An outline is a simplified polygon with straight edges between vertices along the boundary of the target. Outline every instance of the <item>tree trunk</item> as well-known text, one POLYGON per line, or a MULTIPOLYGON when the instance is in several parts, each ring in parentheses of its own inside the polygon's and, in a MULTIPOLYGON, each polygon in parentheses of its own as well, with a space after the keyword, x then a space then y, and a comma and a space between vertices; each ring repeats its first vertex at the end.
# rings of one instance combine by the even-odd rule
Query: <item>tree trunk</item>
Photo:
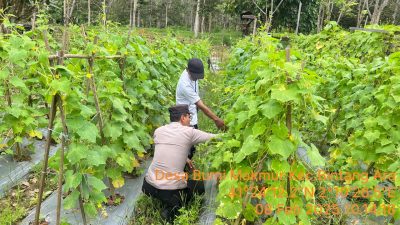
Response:
POLYGON ((267 27, 268 20, 269 22, 268 8, 268 0, 266 0, 266 1, 265 5, 266 3, 265 10, 265 24, 267 27))
POLYGON ((200 0, 197 0, 196 14, 195 18, 194 31, 194 37, 197 38, 198 36, 200 23, 199 19, 200 5, 200 0))
POLYGON ((393 15, 393 17, 392 15, 393 19, 392 23, 395 24, 396 24, 396 16, 397 16, 400 3, 400 0, 397 0, 396 3, 393 15))
POLYGON ((190 26, 192 31, 194 31, 194 27, 193 26, 194 22, 193 17, 193 7, 194 6, 190 5, 190 26))
POLYGON ((340 12, 338 18, 336 22, 337 22, 338 25, 340 21, 343 14, 343 10, 340 10, 340 12))
POLYGON ((88 26, 90 26, 91 22, 91 2, 92 1, 88 0, 88 26))
POLYGON ((130 0, 130 5, 129 10, 130 8, 129 13, 130 14, 129 21, 129 27, 132 28, 133 28, 133 0, 130 0))
POLYGON ((296 32, 295 32, 297 36, 299 28, 300 20, 302 6, 302 3, 301 1, 299 2, 298 15, 297 19, 296 32))
POLYGON ((319 7, 319 11, 317 21, 317 32, 319 33, 321 31, 323 22, 324 15, 323 14, 323 3, 321 2, 319 7))
POLYGON ((374 8, 373 13, 371 19, 371 24, 376 24, 376 20, 379 8, 379 6, 380 0, 375 0, 374 8))
POLYGON ((384 0, 381 2, 380 0, 376 0, 375 2, 374 11, 372 15, 371 22, 371 24, 378 24, 380 20, 381 14, 386 6, 387 6, 389 0, 384 0))
POLYGON ((73 0, 72 4, 70 5, 72 6, 69 6, 68 18, 69 22, 72 17, 72 14, 75 6, 76 0, 73 0))
POLYGON ((106 7, 106 2, 107 1, 103 0, 102 5, 103 14, 102 17, 102 23, 105 28, 106 25, 107 16, 106 7))
POLYGON ((137 11, 137 27, 140 27, 141 25, 140 11, 138 9, 137 11))
POLYGON ((211 33, 212 19, 212 14, 210 11, 209 15, 209 19, 208 23, 209 21, 208 28, 208 32, 211 33))
POLYGON ((361 25, 361 23, 364 17, 362 13, 362 11, 363 11, 367 0, 359 0, 359 3, 357 9, 358 7, 357 20, 357 27, 360 27, 361 25))
POLYGON ((153 26, 152 25, 152 0, 150 0, 150 4, 149 5, 150 9, 149 18, 149 27, 153 26))
POLYGON ((136 25, 136 17, 138 2, 138 0, 133 0, 133 6, 132 19, 132 23, 133 29, 136 25))
POLYGON ((334 3, 330 0, 329 1, 327 7, 327 16, 326 20, 328 23, 331 19, 331 17, 333 9, 333 5, 334 3))
POLYGON ((169 0, 167 0, 165 8, 165 27, 169 26, 168 25, 168 14, 169 4, 170 4, 169 0))

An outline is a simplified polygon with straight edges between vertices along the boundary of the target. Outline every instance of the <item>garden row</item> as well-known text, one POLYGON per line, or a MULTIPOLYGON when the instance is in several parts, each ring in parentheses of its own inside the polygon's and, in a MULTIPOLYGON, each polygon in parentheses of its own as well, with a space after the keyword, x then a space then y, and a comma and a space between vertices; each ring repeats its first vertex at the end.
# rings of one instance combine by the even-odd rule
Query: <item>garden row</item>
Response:
POLYGON ((21 143, 24 138, 42 137, 40 129, 45 127, 49 130, 45 150, 49 150, 51 142, 60 143, 62 151, 58 151, 49 161, 49 165, 64 179, 59 182, 59 189, 63 184, 64 202, 64 209, 74 208, 79 204, 83 215, 93 216, 103 209, 105 202, 117 202, 121 201, 114 189, 124 186, 125 180, 122 173, 135 171, 152 143, 151 132, 167 120, 166 106, 173 104, 176 81, 189 58, 194 57, 205 58, 208 54, 207 42, 200 42, 193 44, 184 44, 172 38, 167 40, 161 38, 151 43, 134 34, 123 34, 118 31, 118 27, 106 27, 86 30, 82 27, 70 26, 67 33, 70 41, 64 43, 57 39, 58 35, 48 30, 45 16, 37 21, 37 29, 21 34, 15 31, 15 27, 5 19, 4 23, 11 32, 0 37, 0 95, 2 99, 0 103, 2 110, 0 114, 0 136, 2 140, 0 150, 5 154, 13 154, 18 161, 29 158, 29 149, 25 149, 21 143), (110 196, 105 195, 104 189, 110 189, 110 196))
POLYGON ((220 106, 230 130, 220 140, 209 144, 200 155, 205 156, 202 160, 203 170, 226 173, 219 185, 217 216, 216 224, 240 224, 245 221, 251 221, 257 224, 337 224, 363 218, 366 225, 373 221, 381 223, 399 223, 400 213, 400 172, 399 152, 400 148, 400 53, 399 27, 384 27, 385 33, 356 32, 350 33, 331 23, 320 34, 305 36, 292 36, 289 46, 283 46, 281 42, 264 34, 240 41, 233 50, 226 72, 225 84, 215 92, 221 93, 220 106), (306 149, 306 157, 302 156, 300 149, 306 149), (354 176, 339 176, 340 173, 354 176))

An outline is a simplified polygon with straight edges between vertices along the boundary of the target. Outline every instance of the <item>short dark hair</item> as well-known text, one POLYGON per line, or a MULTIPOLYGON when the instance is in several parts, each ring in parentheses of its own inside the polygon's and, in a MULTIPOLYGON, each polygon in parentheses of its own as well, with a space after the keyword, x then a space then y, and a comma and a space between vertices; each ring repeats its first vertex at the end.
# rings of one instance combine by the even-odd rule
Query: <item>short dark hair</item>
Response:
POLYGON ((173 106, 168 109, 170 114, 170 121, 173 122, 178 122, 183 114, 184 115, 190 114, 188 105, 184 104, 181 104, 173 106))

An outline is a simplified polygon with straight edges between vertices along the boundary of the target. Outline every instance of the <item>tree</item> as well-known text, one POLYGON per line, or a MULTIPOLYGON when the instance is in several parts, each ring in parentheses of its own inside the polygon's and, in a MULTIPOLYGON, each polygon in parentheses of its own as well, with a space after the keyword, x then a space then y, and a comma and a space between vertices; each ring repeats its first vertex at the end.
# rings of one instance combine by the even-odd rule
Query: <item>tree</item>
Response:
POLYGON ((384 9, 387 5, 389 1, 390 0, 375 0, 374 10, 371 19, 371 24, 378 24, 380 20, 381 15, 384 9))
POLYGON ((196 13, 195 17, 194 30, 194 37, 197 38, 198 36, 200 23, 199 19, 200 21, 199 17, 200 9, 200 1, 202 0, 197 0, 196 13))

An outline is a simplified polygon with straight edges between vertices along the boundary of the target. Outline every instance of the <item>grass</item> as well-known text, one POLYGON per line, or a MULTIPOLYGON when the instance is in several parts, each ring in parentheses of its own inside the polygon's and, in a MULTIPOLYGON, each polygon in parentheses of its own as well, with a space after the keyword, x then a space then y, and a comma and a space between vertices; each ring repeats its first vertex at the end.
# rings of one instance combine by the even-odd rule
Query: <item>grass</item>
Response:
MULTIPOLYGON (((138 225, 149 224, 156 225, 167 224, 161 217, 160 213, 162 209, 162 204, 159 200, 147 196, 142 194, 136 202, 133 220, 131 221, 129 225, 138 225)), ((202 196, 195 195, 194 199, 186 206, 183 206, 179 211, 180 214, 174 219, 174 224, 184 225, 191 224, 197 224, 202 208, 201 204, 203 199, 202 196)))
MULTIPOLYGON (((194 38, 194 32, 187 29, 179 27, 169 27, 164 29, 156 28, 138 28, 136 32, 140 35, 150 39, 154 39, 154 36, 165 35, 169 35, 178 38, 179 40, 191 42, 194 38)), ((199 38, 204 39, 208 39, 212 45, 219 45, 232 46, 242 37, 240 32, 236 31, 228 30, 222 30, 210 33, 206 32, 199 35, 199 38)))

